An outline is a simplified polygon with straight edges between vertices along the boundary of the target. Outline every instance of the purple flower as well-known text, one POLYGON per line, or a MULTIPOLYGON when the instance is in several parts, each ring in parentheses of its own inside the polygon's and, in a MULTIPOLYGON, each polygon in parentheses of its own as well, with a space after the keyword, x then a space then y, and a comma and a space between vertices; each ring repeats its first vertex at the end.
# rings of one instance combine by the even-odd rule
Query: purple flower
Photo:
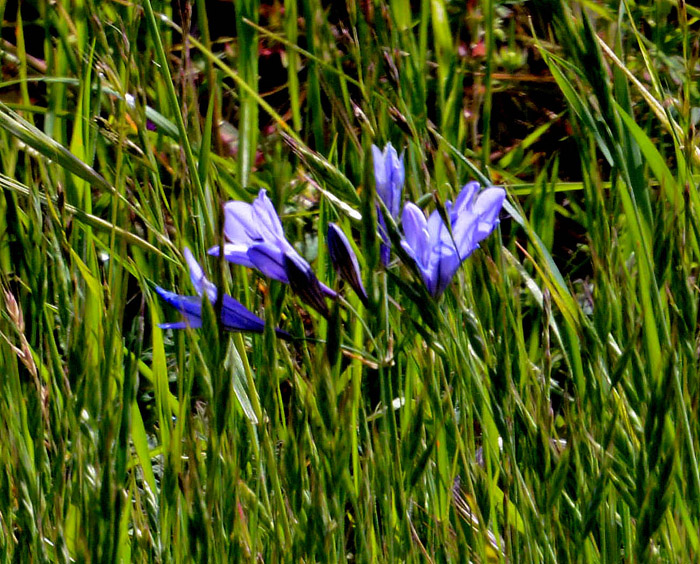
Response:
MULTIPOLYGON (((158 324, 162 329, 200 328, 202 324, 202 297, 203 293, 213 303, 217 301, 218 292, 216 286, 206 278, 202 269, 188 248, 184 248, 184 253, 190 272, 190 279, 199 296, 183 296, 166 290, 159 286, 155 288, 157 293, 168 303, 182 313, 185 321, 158 324)), ((224 295, 221 314, 221 321, 225 330, 232 331, 244 331, 262 333, 265 325, 262 319, 248 310, 239 302, 228 295, 224 295)), ((288 339, 292 337, 286 332, 276 328, 278 336, 288 339)))
MULTIPOLYGON (((393 218, 397 220, 400 210, 402 189, 404 184, 405 174, 403 153, 400 158, 392 145, 388 142, 383 152, 376 146, 372 145, 373 160, 376 192, 378 196, 384 203, 393 218)), ((386 265, 389 261, 389 239, 386 230, 385 219, 381 210, 378 205, 378 217, 380 233, 383 241, 381 248, 381 260, 386 265)))
POLYGON ((414 259, 428 290, 436 298, 442 294, 461 264, 493 230, 498 223, 498 216, 505 198, 505 189, 498 187, 489 187, 476 196, 479 186, 478 182, 470 182, 463 188, 454 205, 448 201, 446 207, 452 233, 448 229, 438 211, 434 211, 427 220, 422 210, 410 202, 405 205, 402 216, 404 238, 401 242, 402 248, 414 259))
POLYGON ((335 223, 329 223, 327 237, 330 258, 333 265, 341 279, 347 281, 361 300, 365 307, 369 307, 369 300, 361 279, 358 261, 349 241, 343 231, 335 223))
POLYGON ((379 197, 384 203, 391 213, 392 217, 397 218, 400 210, 401 195, 405 177, 403 153, 400 158, 391 143, 387 143, 383 152, 374 144, 372 147, 376 192, 379 197))
MULTIPOLYGON (((224 205, 225 218, 224 233, 228 242, 223 245, 223 254, 228 261, 256 269, 270 278, 289 284, 290 278, 287 266, 289 259, 303 271, 313 282, 311 286, 322 294, 316 297, 321 301, 324 295, 334 299, 338 297, 334 291, 318 281, 308 263, 286 239, 280 219, 263 188, 252 204, 239 201, 229 201, 224 205)), ((221 251, 219 245, 209 249, 209 254, 218 256, 221 251)))
POLYGON ((204 292, 213 304, 217 298, 217 289, 215 285, 207 279, 201 266, 196 260, 188 247, 184 247, 184 256, 189 269, 191 282, 200 297, 204 292))
POLYGON ((293 292, 299 296, 303 301, 315 309, 325 317, 328 318, 330 314, 325 298, 322 286, 306 261, 305 261, 297 254, 283 254, 284 266, 287 275, 289 284, 293 292))

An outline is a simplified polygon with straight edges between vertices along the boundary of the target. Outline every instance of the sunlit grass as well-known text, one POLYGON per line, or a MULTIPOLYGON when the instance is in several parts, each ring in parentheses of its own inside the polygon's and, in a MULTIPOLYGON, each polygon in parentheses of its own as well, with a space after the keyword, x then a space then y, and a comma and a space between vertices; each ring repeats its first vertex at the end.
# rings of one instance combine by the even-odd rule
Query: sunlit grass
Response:
POLYGON ((584 2, 351 2, 331 8, 315 0, 270 4, 241 0, 218 6, 199 0, 187 7, 147 0, 141 4, 24 2, 18 15, 1 6, 3 81, 0 85, 0 264, 3 307, 0 316, 0 559, 7 561, 416 561, 535 562, 696 561, 700 550, 698 384, 698 173, 697 9, 677 4, 584 2), (389 142, 406 153, 405 198, 431 211, 454 199, 466 181, 503 185, 509 193, 499 227, 463 265, 441 299, 432 300, 397 244, 402 226, 387 222, 395 250, 388 268, 381 266, 371 147, 389 142), (264 187, 275 205, 288 237, 324 282, 344 295, 325 318, 304 305, 287 286, 206 254, 222 240, 223 201, 252 199, 264 187), (193 295, 182 251, 189 246, 211 280, 267 321, 264 334, 225 334, 216 323, 216 305, 204 304, 202 329, 170 331, 158 325, 179 318, 154 293, 154 285, 193 295), (352 235, 369 298, 369 307, 335 277, 324 238, 330 221, 352 235), (276 338, 276 325, 295 336, 291 342, 276 338))

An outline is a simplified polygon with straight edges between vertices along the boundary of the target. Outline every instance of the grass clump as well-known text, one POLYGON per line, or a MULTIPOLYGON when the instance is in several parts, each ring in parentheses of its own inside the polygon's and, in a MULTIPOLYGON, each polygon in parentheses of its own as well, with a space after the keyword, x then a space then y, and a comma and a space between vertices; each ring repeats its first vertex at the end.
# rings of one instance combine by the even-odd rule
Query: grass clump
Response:
POLYGON ((682 2, 443 2, 298 2, 169 3, 145 0, 141 3, 1 3, 3 80, 0 86, 0 282, 4 307, 0 316, 0 557, 4 561, 415 561, 535 562, 696 561, 699 553, 698 378, 698 173, 698 10, 682 2), (378 199, 371 146, 391 143, 404 155, 403 201, 443 215, 467 181, 504 186, 508 195, 498 229, 466 260, 442 295, 433 297, 400 242, 407 225, 378 199), (252 202, 262 189, 268 194, 290 243, 321 281, 343 297, 313 310, 297 297, 305 290, 206 254, 224 241, 224 201, 252 202), (164 330, 159 325, 177 318, 157 297, 154 285, 193 296, 182 249, 190 248, 212 283, 266 321, 262 334, 223 332, 220 300, 202 302, 200 329, 164 330), (348 235, 367 296, 359 297, 337 277, 325 239, 329 223, 348 235), (392 243, 391 260, 384 265, 382 243, 392 243), (294 338, 277 339, 275 326, 294 338))

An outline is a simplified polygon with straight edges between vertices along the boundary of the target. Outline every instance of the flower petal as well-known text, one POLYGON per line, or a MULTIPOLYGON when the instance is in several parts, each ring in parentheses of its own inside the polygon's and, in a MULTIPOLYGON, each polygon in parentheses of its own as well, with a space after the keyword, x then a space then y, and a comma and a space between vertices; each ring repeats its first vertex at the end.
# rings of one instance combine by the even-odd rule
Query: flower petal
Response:
POLYGON ((159 286, 154 287, 161 298, 169 304, 185 315, 201 318, 201 298, 198 296, 183 296, 166 290, 159 286))
POLYGON ((254 216, 258 224, 258 231, 266 242, 270 242, 277 241, 281 239, 286 241, 282 225, 279 217, 272 203, 268 197, 265 189, 261 189, 257 198, 253 203, 254 216))
POLYGON ((156 285, 155 289, 159 296, 170 305, 179 311, 184 316, 185 321, 179 322, 158 324, 160 328, 167 329, 176 329, 189 327, 194 328, 200 328, 202 323, 201 314, 202 297, 196 296, 183 296, 166 290, 156 285))
POLYGON ((216 301, 217 295, 217 289, 215 285, 207 279, 200 264, 196 261, 189 248, 185 247, 184 250, 184 256, 189 268, 190 278, 195 289, 200 296, 204 293, 206 293, 210 301, 216 301))
MULTIPOLYGON (((158 325, 164 329, 200 328, 202 324, 202 298, 198 296, 182 296, 166 290, 157 285, 155 289, 162 299, 175 308, 185 317, 184 321, 164 323, 158 325)), ((224 294, 221 315, 221 322, 224 329, 230 331, 263 332, 265 324, 262 319, 247 309, 239 302, 230 296, 224 294)), ((290 334, 276 327, 275 331, 278 336, 285 339, 292 339, 290 334)))
POLYGON ((321 285, 308 263, 298 254, 285 253, 283 256, 285 269, 291 289, 306 303, 315 309, 325 317, 328 318, 330 314, 321 285))
POLYGON ((404 162, 404 158, 403 154, 399 157, 395 149, 389 145, 387 161, 387 165, 390 171, 390 178, 388 200, 386 204, 395 219, 400 211, 401 195, 405 177, 404 162))
POLYGON ((405 178, 404 159, 403 154, 399 157, 398 153, 391 143, 387 143, 382 153, 375 145, 372 146, 375 181, 376 192, 378 196, 385 204, 394 218, 398 217, 400 211, 401 193, 405 178))
POLYGON ((431 258, 432 274, 432 287, 428 288, 431 293, 434 297, 438 297, 442 294, 453 278, 460 265, 462 260, 457 254, 453 245, 447 245, 440 243, 434 249, 434 258, 431 258))
POLYGON ((335 223, 329 223, 328 228, 327 239, 331 261, 340 278, 348 282, 366 307, 368 305, 368 296, 362 283, 358 261, 356 256, 344 232, 335 223))
POLYGON ((405 250, 407 245, 413 251, 412 256, 419 264, 419 266, 427 266, 430 253, 430 236, 427 227, 427 223, 423 211, 410 201, 404 207, 402 215, 402 223, 406 246, 402 240, 402 246, 405 250))
POLYGON ((475 181, 471 181, 464 186, 457 197, 454 205, 451 210, 450 215, 451 222, 454 224, 457 217, 465 211, 472 209, 474 202, 474 197, 481 185, 475 181))
POLYGON ((478 244, 475 240, 475 235, 478 224, 478 218, 472 212, 464 211, 453 225, 453 235, 461 261, 465 259, 474 251, 478 244))
POLYGON ((387 175, 387 170, 385 162, 385 158, 386 148, 384 154, 376 145, 372 145, 372 150, 375 181, 375 186, 378 194, 386 204, 383 196, 390 179, 387 175))
POLYGON ((259 243, 251 246, 247 253, 248 258, 252 266, 270 278, 286 283, 289 282, 284 264, 284 254, 278 247, 268 243, 259 243))
POLYGON ((498 217, 502 207, 506 194, 505 189, 498 187, 491 187, 483 191, 477 198, 473 208, 473 212, 478 218, 478 226, 475 235, 475 241, 478 243, 491 233, 499 221, 498 217))
MULTIPOLYGON (((249 246, 248 245, 229 243, 224 244, 224 257, 230 262, 253 268, 254 266, 248 255, 249 246)), ((216 246, 208 249, 208 254, 215 256, 219 256, 220 252, 220 246, 216 246)))
POLYGON ((391 245, 386 226, 386 221, 379 205, 377 207, 378 231, 381 239, 380 248, 380 258, 383 265, 386 266, 389 264, 390 258, 391 245))
POLYGON ((323 283, 319 281, 319 286, 322 293, 327 297, 334 300, 338 299, 338 293, 333 290, 323 283))
POLYGON ((255 220, 253 205, 240 201, 229 201, 224 206, 224 212, 225 216, 224 225, 224 233, 226 237, 231 243, 238 244, 249 245, 253 242, 261 239, 258 222, 255 220))
POLYGON ((441 240, 446 239, 445 235, 449 236, 449 232, 446 228, 443 220, 440 214, 437 210, 434 210, 428 218, 426 226, 430 239, 431 243, 435 244, 441 240))
POLYGON ((239 302, 230 296, 224 294, 221 315, 223 324, 225 329, 242 331, 261 332, 264 330, 264 321, 246 308, 239 302))
POLYGON ((175 329, 200 328, 202 324, 201 318, 191 318, 190 321, 169 322, 163 323, 159 323, 158 327, 162 329, 175 329))

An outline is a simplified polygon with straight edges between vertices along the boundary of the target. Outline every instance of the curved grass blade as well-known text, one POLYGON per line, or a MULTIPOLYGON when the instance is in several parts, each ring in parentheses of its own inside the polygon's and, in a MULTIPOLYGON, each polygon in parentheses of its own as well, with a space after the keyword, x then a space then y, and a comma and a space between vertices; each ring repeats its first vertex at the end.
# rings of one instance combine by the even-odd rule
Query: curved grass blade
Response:
MULTIPOLYGON (((65 211, 73 216, 80 221, 93 228, 108 233, 113 232, 127 243, 138 246, 147 251, 154 253, 171 262, 176 262, 162 251, 147 241, 134 234, 103 219, 88 213, 74 206, 68 204, 64 204, 65 211)), ((0 187, 25 196, 33 195, 30 188, 0 173, 0 187)), ((169 240, 158 233, 153 234, 160 242, 169 247, 175 249, 169 240)), ((39 193, 38 196, 40 203, 45 206, 49 206, 49 200, 46 195, 39 193)), ((50 206, 56 206, 56 202, 52 200, 50 206)))

